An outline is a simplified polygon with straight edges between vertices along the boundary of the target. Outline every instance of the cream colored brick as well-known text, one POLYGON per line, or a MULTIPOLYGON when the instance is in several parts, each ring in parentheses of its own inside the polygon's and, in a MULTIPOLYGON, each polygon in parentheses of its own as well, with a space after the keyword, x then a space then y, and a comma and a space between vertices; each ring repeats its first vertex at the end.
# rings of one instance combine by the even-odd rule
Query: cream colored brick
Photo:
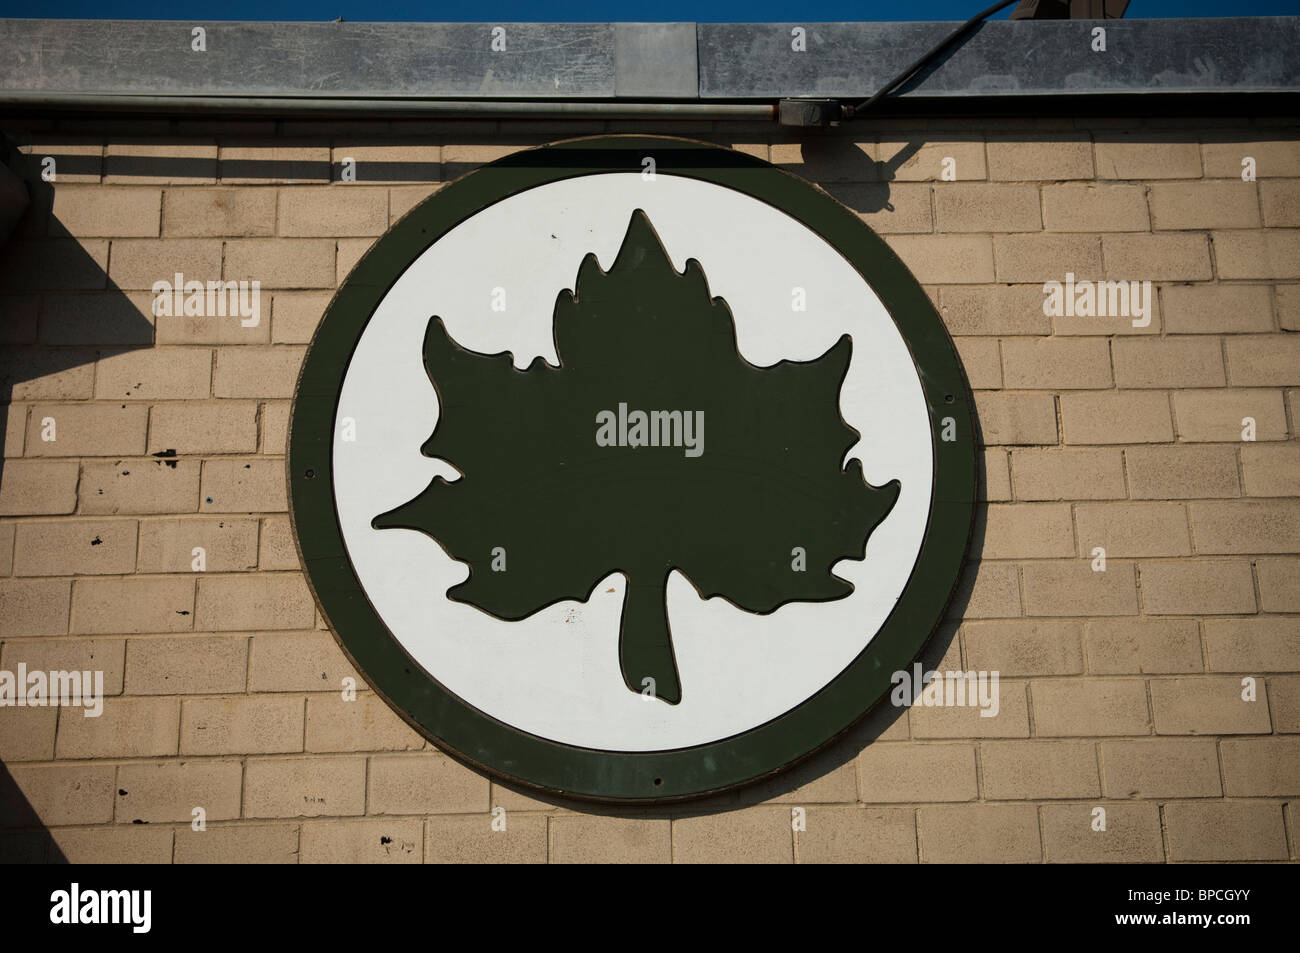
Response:
POLYGON ((1201 174, 1200 146, 1195 142, 1173 141, 1155 141, 1148 135, 1141 138, 1117 138, 1106 141, 1096 141, 1095 148, 1097 178, 1102 179, 1171 179, 1199 178, 1201 174))
POLYGON ((218 397, 237 398, 241 397, 292 398, 299 368, 306 349, 299 347, 277 347, 228 349, 218 351, 213 380, 213 394, 218 397))
POLYGON ((1252 613, 1256 611, 1253 583, 1249 562, 1245 560, 1198 559, 1189 561, 1145 561, 1140 566, 1144 612, 1156 615, 1198 615, 1252 613))
POLYGON ((1300 176, 1300 150, 1293 139, 1280 140, 1260 140, 1243 142, 1202 143, 1201 148, 1204 160, 1205 176, 1240 180, 1243 169, 1243 159, 1248 156, 1255 160, 1257 178, 1300 176))
POLYGON ((306 344, 310 341, 331 299, 331 295, 318 293, 275 293, 272 303, 272 341, 277 344, 306 344))
POLYGON ((1136 741, 1105 741, 1100 744, 1100 756, 1106 796, 1112 798, 1141 798, 1218 797, 1222 795, 1216 746, 1213 740, 1152 739, 1136 741))
POLYGON ((435 193, 443 186, 439 183, 405 187, 393 188, 389 190, 389 211, 390 225, 394 224, 435 193))
MULTIPOLYGON (((0 760, 9 765, 24 761, 48 761, 54 759, 56 724, 59 713, 57 706, 43 707, 0 707, 0 760)), ((0 812, 5 807, 3 795, 0 795, 0 812)), ((5 816, 4 821, 11 822, 13 818, 5 816)))
POLYGON ((1108 234, 1101 237, 1107 277, 1122 280, 1191 281, 1210 279, 1212 275, 1209 245, 1203 234, 1174 234, 1170 233, 1134 234, 1108 234))
POLYGON ((150 418, 148 450, 152 453, 170 449, 182 454, 214 454, 256 452, 257 446, 257 403, 252 401, 221 401, 206 403, 164 403, 153 406, 150 418))
POLYGON ((288 864, 298 863, 299 826, 288 824, 214 825, 201 832, 194 832, 187 827, 176 829, 174 863, 219 864, 247 864, 251 863, 288 864))
POLYGON ((328 182, 331 177, 329 144, 318 141, 277 138, 273 139, 252 139, 221 144, 219 158, 220 177, 223 184, 250 184, 264 186, 271 182, 282 183, 305 182, 328 182))
POLYGON ((357 686, 364 687, 364 682, 347 661, 329 633, 308 632, 279 634, 269 633, 255 635, 251 641, 249 691, 261 692, 341 691, 343 678, 352 678, 357 686))
MULTIPOLYGON (((1283 330, 1292 331, 1300 331, 1300 286, 1294 285, 1276 285, 1274 291, 1274 295, 1279 325, 1283 330)), ((1272 330, 1266 327, 1262 330, 1272 330)))
POLYGON ((136 458, 108 462, 83 464, 80 486, 81 511, 86 514, 139 515, 166 513, 193 513, 196 509, 199 487, 199 465, 197 461, 136 458))
POLYGON ((1064 281, 1067 273, 1073 273, 1080 278, 1100 275, 1102 268, 1102 252, 1101 239, 1095 235, 1058 234, 996 236, 993 240, 997 280, 1003 282, 1034 282, 1041 283, 1052 280, 1064 281))
POLYGON ((54 515, 72 513, 76 506, 79 467, 75 461, 7 460, 3 467, 3 479, 0 483, 0 515, 54 515))
POLYGON ((258 566, 258 524, 256 520, 202 519, 168 519, 164 520, 145 520, 141 522, 139 552, 139 571, 150 573, 156 572, 181 573, 193 571, 195 547, 204 549, 205 572, 225 572, 250 570, 258 566))
POLYGON ((1073 527, 1069 505, 1064 504, 1032 503, 992 505, 987 508, 982 554, 984 558, 1029 558, 1073 555, 1075 551, 1073 527))
POLYGON ((103 823, 112 820, 114 771, 113 766, 79 765, 63 765, 41 766, 14 765, 8 772, 15 790, 6 792, 5 802, 19 794, 30 804, 29 808, 20 802, 5 804, 5 826, 29 826, 36 824, 52 827, 68 825, 103 823))
POLYGON ((271 517, 262 520, 258 561, 258 567, 263 570, 297 570, 301 568, 289 520, 287 517, 271 517))
POLYGON ((1076 449, 1064 450, 1018 449, 1011 451, 1011 465, 1016 497, 1022 500, 1069 500, 1118 499, 1125 497, 1123 468, 1119 449, 1076 449))
POLYGON ((396 864, 422 863, 424 835, 422 821, 418 819, 378 819, 380 820, 307 821, 302 824, 300 863, 359 864, 379 863, 396 864))
POLYGON ((345 159, 352 159, 356 164, 355 171, 357 184, 375 182, 387 184, 407 182, 422 183, 438 181, 441 175, 441 147, 418 140, 386 143, 378 145, 366 141, 345 139, 334 142, 332 158, 337 171, 345 159))
POLYGON ((1179 229, 1242 228, 1260 228, 1259 201, 1254 183, 1236 182, 1211 182, 1199 181, 1192 183, 1156 183, 1149 186, 1149 198, 1153 228, 1158 230, 1179 229))
POLYGON ((820 803, 853 803, 857 801, 857 788, 856 769, 851 760, 845 761, 841 755, 829 749, 804 761, 794 768, 752 788, 753 793, 766 801, 797 805, 820 803))
POLYGON ((129 183, 133 185, 182 183, 209 184, 215 182, 217 170, 217 146, 215 142, 196 139, 187 141, 168 136, 123 142, 107 141, 104 158, 105 183, 129 183))
POLYGON ((118 770, 115 818, 118 823, 144 823, 191 822, 195 808, 203 808, 206 822, 238 818, 240 811, 242 764, 238 761, 203 760, 122 765, 118 770))
POLYGON ((1203 622, 1206 653, 1209 671, 1250 673, 1263 672, 1300 672, 1300 618, 1268 616, 1248 619, 1208 619, 1203 622))
POLYGON ((269 300, 259 289, 248 288, 231 304, 231 297, 226 297, 224 305, 214 293, 212 311, 200 316, 175 315, 158 317, 156 343, 160 345, 264 345, 270 343, 269 300), (243 325, 246 320, 250 322, 249 326, 243 325), (245 311, 250 317, 242 317, 245 311))
POLYGON ((1042 394, 997 394, 983 393, 975 395, 975 404, 982 440, 985 445, 1050 445, 1057 443, 1057 428, 1055 404, 1051 396, 1042 394))
POLYGON ((1285 860, 1288 856, 1286 835, 1281 805, 1246 801, 1172 802, 1164 807, 1166 837, 1170 861, 1248 861, 1285 860))
MULTIPOLYGON (((918 740, 935 739, 1025 738, 1030 736, 1028 706, 1024 684, 999 678, 996 710, 991 704, 981 707, 977 687, 968 685, 967 691, 975 693, 965 697, 966 705, 957 704, 927 705, 924 696, 914 702, 908 712, 911 737, 918 740)), ((960 671, 960 662, 938 666, 936 670, 943 673, 960 671)))
POLYGON ((1006 452, 1000 449, 984 450, 984 465, 979 475, 980 488, 978 498, 982 501, 1006 501, 1012 498, 1009 463, 1006 452))
POLYGON ((890 246, 918 280, 924 283, 947 284, 975 284, 994 281, 993 245, 987 236, 963 235, 894 235, 886 237, 890 246))
POLYGON ((1075 520, 1078 531, 1080 556, 1090 557, 1095 547, 1104 548, 1108 558, 1120 557, 1189 555, 1191 551, 1186 511, 1182 505, 1169 503, 1104 503, 1100 504, 1080 504, 1075 507, 1075 520))
POLYGON ((1220 279, 1278 278, 1289 279, 1300 277, 1300 229, 1270 229, 1239 231, 1216 231, 1212 233, 1214 245, 1217 274, 1220 279))
MULTIPOLYGON (((893 169, 892 181, 939 181, 944 168, 944 159, 952 158, 957 181, 987 179, 987 172, 983 142, 972 140, 937 140, 923 141, 920 148, 895 167, 898 158, 915 140, 903 141, 879 141, 873 150, 878 161, 886 163, 893 169)), ((777 150, 773 145, 773 162, 777 150)))
POLYGON ((1145 231, 1150 229, 1145 190, 1142 186, 1086 183, 1082 184, 1061 184, 1045 186, 1042 193, 1044 226, 1048 231, 1061 232, 1145 231))
POLYGON ((244 692, 246 682, 247 660, 247 638, 188 636, 180 638, 131 639, 127 644, 125 691, 131 695, 218 693, 244 692))
POLYGON ((1300 558, 1292 557, 1275 557, 1256 560, 1256 571, 1260 590, 1261 610, 1265 612, 1300 612, 1300 558))
POLYGON ((1085 637, 1088 671, 1094 674, 1155 674, 1199 672, 1203 669, 1201 647, 1196 620, 1140 619, 1089 620, 1085 625, 1085 637))
POLYGON ((1192 284, 1162 285, 1159 292, 1165 329, 1170 334, 1235 333, 1273 331, 1268 285, 1258 284, 1216 284, 1192 284))
POLYGON ((424 749, 424 739, 410 727, 379 697, 373 694, 358 695, 354 701, 345 701, 337 691, 326 695, 310 698, 307 704, 306 749, 313 752, 415 750, 424 749))
POLYGON ((453 815, 428 818, 425 824, 425 863, 486 863, 497 864, 546 863, 548 850, 548 822, 545 816, 507 814, 505 831, 491 829, 492 817, 453 815))
POLYGON ((67 580, 23 579, 0 579, 0 638, 22 638, 51 635, 67 635, 68 628, 71 582, 67 580))
POLYGON ((1191 734, 1195 735, 1268 734, 1271 729, 1264 681, 1259 681, 1257 701, 1246 701, 1242 699, 1243 687, 1238 677, 1167 678, 1152 680, 1150 688, 1156 733, 1163 735, 1191 734))
POLYGON ((1190 505, 1189 512, 1193 536, 1198 552, 1217 554, 1266 553, 1287 553, 1300 552, 1300 500, 1199 502, 1190 505))
POLYGON ((1235 386, 1255 387, 1264 386, 1283 386, 1300 384, 1300 335, 1278 334, 1274 335, 1251 335, 1225 338, 1225 344, 1229 383, 1235 386))
POLYGON ((990 140, 987 144, 989 179, 996 181, 1056 181, 1072 179, 1089 179, 1094 176, 1091 140, 1081 137, 1074 140, 1053 135, 1039 138, 1004 141, 990 140))
POLYGON ((984 797, 995 800, 1013 800, 1098 797, 1101 793, 1095 743, 1088 741, 1072 742, 1042 741, 1000 741, 983 743, 979 748, 984 797))
POLYGON ((182 754, 196 755, 293 753, 303 750, 304 701, 300 697, 260 695, 186 700, 181 711, 180 750, 182 754))
MULTIPOLYGON (((1014 676, 1079 674, 1084 670, 1081 642, 1082 623, 1071 621, 1034 619, 1026 620, 975 621, 962 625, 962 633, 968 666, 974 671, 999 671, 1003 680, 1014 676)), ((1006 681, 1002 681, 999 686, 1005 704, 1009 691, 1006 681)))
POLYGON ((204 461, 200 511, 206 513, 235 513, 280 512, 288 508, 283 463, 278 460, 252 459, 218 459, 204 461))
POLYGON ((798 862, 822 864, 879 863, 917 863, 916 833, 914 817, 910 810, 830 806, 809 808, 807 815, 807 829, 795 833, 798 862))
MULTIPOLYGON (((502 143, 498 141, 473 145, 449 144, 442 147, 443 178, 446 182, 455 179, 480 166, 528 148, 528 144, 518 143, 502 143)), ((777 161, 774 153, 773 162, 777 161)))
POLYGON ((315 615, 313 599, 301 575, 296 573, 259 573, 253 575, 207 576, 198 580, 197 620, 200 631, 254 631, 264 629, 306 629, 312 625, 315 615))
POLYGON ((11 405, 4 407, 4 458, 20 458, 24 452, 25 435, 29 408, 24 405, 11 405))
POLYGON ((940 289, 940 313, 950 333, 955 336, 968 335, 1047 334, 1051 329, 1050 321, 1043 311, 1044 295, 1040 284, 1000 285, 987 286, 945 286, 940 289))
POLYGON ((489 808, 489 782, 485 777, 464 767, 438 751, 418 754, 398 755, 376 755, 371 758, 368 795, 369 814, 431 814, 487 812, 489 808))
POLYGON ((55 848, 69 864, 165 864, 171 861, 173 846, 173 831, 169 828, 130 824, 129 826, 80 829, 60 829, 50 832, 55 848))
POLYGON ((388 229, 388 194, 386 189, 370 189, 351 184, 339 184, 325 187, 297 187, 278 190, 278 233, 283 236, 305 237, 378 236, 388 229))
POLYGON ((9 400, 15 401, 80 399, 92 396, 95 352, 90 350, 72 350, 45 348, 0 347, 0 386, 10 387, 9 400))
POLYGON ((1040 737, 1063 736, 1090 737, 1150 734, 1151 726, 1145 683, 1137 679, 1089 679, 1037 680, 1029 686, 1033 709, 1035 734, 1040 737))
POLYGON ((1002 387, 1001 357, 998 340, 990 338, 960 337, 954 342, 970 386, 975 389, 993 389, 1002 387))
POLYGON ((187 239, 125 239, 115 238, 112 243, 111 255, 108 271, 109 277, 116 287, 127 290, 139 289, 150 290, 157 281, 175 282, 175 273, 181 273, 186 281, 196 280, 201 281, 215 280, 221 275, 222 255, 221 242, 213 240, 187 239))
POLYGON ((889 188, 888 205, 878 208, 881 185, 876 183, 838 185, 834 191, 835 197, 855 210, 860 219, 879 234, 929 233, 934 231, 932 208, 932 187, 928 184, 905 184, 893 183, 889 188), (871 212, 862 209, 877 209, 871 212))
POLYGON ((14 544, 16 533, 16 523, 0 523, 0 576, 12 575, 13 569, 14 544))
MULTIPOLYGON (((550 859, 553 863, 672 863, 674 833, 669 819, 574 814, 555 816, 550 819, 550 859)), ((786 830, 789 837, 789 825, 787 821, 786 830)))
POLYGON ((67 185, 61 183, 53 195, 53 215, 56 233, 79 237, 121 238, 126 237, 158 237, 162 192, 157 189, 67 185))
MULTIPOLYGON (((1178 390, 1172 396, 1179 438, 1184 441, 1201 442, 1242 442, 1245 417, 1254 419, 1256 441, 1285 440, 1288 433, 1282 391, 1263 389, 1243 389, 1235 390, 1215 389, 1211 390, 1178 390)), ((1252 453, 1266 448, 1249 447, 1252 453)))
POLYGON ((136 577, 96 579, 88 578, 78 579, 73 583, 71 632, 78 634, 111 634, 164 633, 192 630, 194 603, 194 579, 185 577, 136 577))
POLYGON ((289 401, 264 402, 261 406, 261 453, 279 456, 287 453, 291 406, 289 401))
POLYGON ((102 715, 94 718, 82 717, 60 718, 56 747, 56 757, 60 759, 119 758, 144 758, 177 754, 179 715, 179 700, 175 698, 119 698, 105 698, 102 715))
POLYGON ((250 818, 340 816, 364 814, 366 759, 361 757, 314 757, 287 759, 248 759, 245 769, 244 816, 250 818))
POLYGON ((103 139, 99 137, 73 136, 59 133, 44 132, 34 135, 35 141, 18 143, 18 151, 32 157, 29 161, 38 168, 46 156, 55 158, 57 182, 64 185, 74 183, 98 183, 102 173, 103 139))
POLYGON ((19 662, 25 663, 30 671, 81 671, 102 672, 104 694, 109 696, 122 694, 125 644, 125 639, 102 638, 98 639, 42 639, 22 639, 6 642, 0 652, 0 667, 13 672, 19 662))
POLYGON ((1042 852, 1037 811, 1033 805, 1000 805, 972 804, 921 807, 917 813, 917 833, 921 863, 1036 863, 1040 861, 1042 852))
POLYGON ((124 399, 147 400, 182 400, 208 398, 210 390, 212 355, 210 349, 173 347, 108 354, 102 357, 95 363, 95 398, 117 401, 124 399))
POLYGON ((224 276, 226 280, 258 280, 262 290, 332 288, 335 284, 335 241, 328 239, 249 238, 226 242, 224 276))
POLYGON ((1133 447, 1124 451, 1125 461, 1131 496, 1135 499, 1152 499, 1156 500, 1235 497, 1239 495, 1236 450, 1228 446, 1165 446, 1133 447))
POLYGON ((1030 186, 976 183, 942 183, 934 189, 934 198, 937 230, 944 233, 961 232, 1013 232, 1036 231, 1043 228, 1038 188, 1030 186))
POLYGON ((967 744, 954 744, 893 742, 870 745, 857 756, 860 799, 867 803, 958 801, 974 800, 977 796, 975 756, 974 748, 967 744))
POLYGON ((1050 561, 1027 563, 1023 568, 1026 614, 1033 616, 1133 615, 1138 612, 1133 565, 1110 562, 1104 572, 1093 571, 1091 561, 1081 558, 1069 561, 1050 561))
POLYGON ((114 404, 39 404, 32 407, 28 419, 26 453, 27 457, 48 456, 72 456, 83 457, 142 454, 144 450, 148 416, 148 407, 114 404))
POLYGON ((675 819, 672 825, 673 860, 677 863, 697 864, 742 863, 793 863, 793 834, 791 828, 791 813, 787 810, 757 807, 736 811, 675 819))
POLYGON ((1275 677, 1268 679, 1267 684, 1273 712, 1273 727, 1276 732, 1293 733, 1300 732, 1300 677, 1275 677))
POLYGON ((14 555, 14 575, 23 576, 119 574, 132 572, 135 566, 137 527, 135 520, 94 521, 71 520, 57 521, 24 522, 17 525, 14 555))
POLYGON ((1018 574, 1014 564, 997 562, 968 563, 949 610, 950 617, 971 619, 980 618, 1002 618, 1020 616, 1021 610, 1018 574))
POLYGON ((1122 388, 1188 388, 1224 385, 1225 379, 1222 352, 1217 338, 1189 337, 1168 337, 1115 340, 1113 350, 1116 383, 1122 388))
POLYGON ((1229 797, 1274 796, 1293 796, 1300 788, 1300 738, 1270 738, 1266 739, 1236 739, 1223 741, 1220 746, 1223 762, 1225 794, 1229 797))
POLYGON ((267 188, 216 188, 212 189, 168 188, 164 194, 162 233, 170 237, 249 237, 274 235, 276 220, 276 190, 267 188))
POLYGON ((1283 181, 1267 181, 1259 183, 1259 197, 1264 225, 1270 227, 1293 227, 1300 226, 1300 180, 1292 179, 1283 181))
POLYGON ((363 238, 359 239, 342 239, 338 240, 336 271, 340 281, 349 275, 362 258, 373 245, 375 240, 370 238, 363 238))
POLYGON ((1060 399, 1064 443, 1075 444, 1159 443, 1173 441, 1172 421, 1167 395, 1160 393, 1129 393, 1108 391, 1099 393, 1063 394, 1060 399))
POLYGON ((1105 388, 1112 386, 1109 343, 1104 340, 1058 338, 1021 338, 1002 341, 1005 386, 1012 389, 1105 388))
POLYGON ((1159 807, 1154 804, 1106 804, 1106 830, 1098 831, 1093 826, 1093 804, 1045 805, 1040 813, 1045 857, 1048 863, 1159 863, 1164 861, 1164 854, 1159 807))

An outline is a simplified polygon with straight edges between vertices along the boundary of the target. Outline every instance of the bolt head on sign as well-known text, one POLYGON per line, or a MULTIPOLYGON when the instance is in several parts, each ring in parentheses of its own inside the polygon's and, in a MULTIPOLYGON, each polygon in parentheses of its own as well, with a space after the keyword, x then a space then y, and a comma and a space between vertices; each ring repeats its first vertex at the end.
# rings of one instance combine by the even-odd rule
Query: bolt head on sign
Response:
POLYGON ((655 801, 705 795, 774 774, 826 745, 888 696, 892 673, 910 666, 942 616, 962 568, 974 509, 976 466, 970 395, 951 341, 925 293, 892 252, 855 214, 803 180, 750 156, 687 139, 616 136, 572 140, 514 154, 463 176, 416 207, 373 246, 337 292, 309 349, 297 387, 287 464, 295 532, 310 584, 339 645, 373 689, 424 736, 463 761, 507 780, 565 795, 612 801, 655 801))

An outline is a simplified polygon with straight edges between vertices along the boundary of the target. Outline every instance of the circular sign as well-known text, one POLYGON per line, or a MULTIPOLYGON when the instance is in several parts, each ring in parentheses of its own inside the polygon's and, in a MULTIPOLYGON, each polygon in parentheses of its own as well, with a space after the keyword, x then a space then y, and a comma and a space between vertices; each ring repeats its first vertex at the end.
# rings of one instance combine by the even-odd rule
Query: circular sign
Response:
POLYGON ((377 242, 338 290, 308 351, 297 386, 287 466, 295 533, 311 587, 340 646, 378 694, 430 740, 467 763, 545 791, 605 800, 647 801, 704 795, 773 774, 825 745, 888 696, 892 674, 912 663, 942 616, 964 561, 974 507, 976 467, 970 396, 950 339, 924 292, 886 245, 850 211, 813 186, 756 158, 699 142, 665 137, 612 136, 568 141, 514 154, 469 174, 424 201, 377 242))

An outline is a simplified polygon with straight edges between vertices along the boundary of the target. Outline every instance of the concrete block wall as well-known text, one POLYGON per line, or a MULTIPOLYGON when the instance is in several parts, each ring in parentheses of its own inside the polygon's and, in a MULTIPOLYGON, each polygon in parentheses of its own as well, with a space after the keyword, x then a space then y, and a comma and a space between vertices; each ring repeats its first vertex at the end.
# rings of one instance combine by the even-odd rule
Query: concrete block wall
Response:
POLYGON ((53 708, 0 708, 0 852, 11 858, 170 862, 713 861, 1294 861, 1300 779, 1300 119, 882 120, 796 136, 770 125, 569 122, 0 122, 23 152, 34 204, 0 255, 0 395, 6 422, 0 492, 0 669, 102 669, 108 696, 100 719, 53 708), (976 535, 960 592, 923 660, 929 667, 1001 672, 1001 713, 988 719, 969 709, 884 709, 790 775, 706 801, 665 808, 614 809, 533 796, 463 767, 410 730, 361 680, 357 702, 343 702, 338 686, 352 672, 323 623, 304 581, 287 520, 283 454, 297 368, 332 292, 387 226, 455 176, 521 147, 594 132, 663 132, 706 139, 762 157, 826 189, 880 232, 926 288, 953 336, 975 394, 985 463, 976 535), (189 279, 260 280, 262 319, 153 316, 151 285, 179 271, 189 279), (1076 278, 1152 282, 1152 321, 1045 315, 1043 283, 1076 278), (357 160, 357 182, 339 181, 344 158, 357 160), (56 157, 56 181, 41 181, 42 157, 56 157), (506 808, 507 831, 491 830, 494 806, 506 808), (807 831, 792 832, 793 807, 805 808, 807 831), (1093 808, 1107 809, 1107 831, 1092 830, 1093 808), (190 829, 195 806, 206 811, 207 831, 190 829), (206 570, 192 572, 193 547, 205 548, 206 570), (1092 571, 1093 548, 1105 547, 1106 571, 1092 571), (1256 701, 1241 700, 1245 677, 1256 680, 1256 701))

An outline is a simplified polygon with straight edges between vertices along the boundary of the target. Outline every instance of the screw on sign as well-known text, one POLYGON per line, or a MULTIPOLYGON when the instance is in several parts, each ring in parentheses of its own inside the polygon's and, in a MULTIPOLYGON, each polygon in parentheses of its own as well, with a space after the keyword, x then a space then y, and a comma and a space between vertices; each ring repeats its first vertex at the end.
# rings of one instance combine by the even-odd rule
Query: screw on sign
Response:
POLYGON ((298 386, 288 461, 295 529, 313 590, 340 645, 382 698, 436 744, 479 769, 554 793, 618 802, 698 797, 773 774, 825 745, 888 695, 891 673, 913 662, 943 613, 964 561, 976 487, 969 393, 951 342, 924 292, 889 249, 854 214, 798 178, 754 158, 686 139, 619 136, 574 140, 516 154, 472 172, 422 203, 376 244, 341 287, 313 341, 298 386), (790 308, 790 288, 806 289, 801 311, 790 308), (655 159, 654 179, 642 176, 645 157, 655 159))

